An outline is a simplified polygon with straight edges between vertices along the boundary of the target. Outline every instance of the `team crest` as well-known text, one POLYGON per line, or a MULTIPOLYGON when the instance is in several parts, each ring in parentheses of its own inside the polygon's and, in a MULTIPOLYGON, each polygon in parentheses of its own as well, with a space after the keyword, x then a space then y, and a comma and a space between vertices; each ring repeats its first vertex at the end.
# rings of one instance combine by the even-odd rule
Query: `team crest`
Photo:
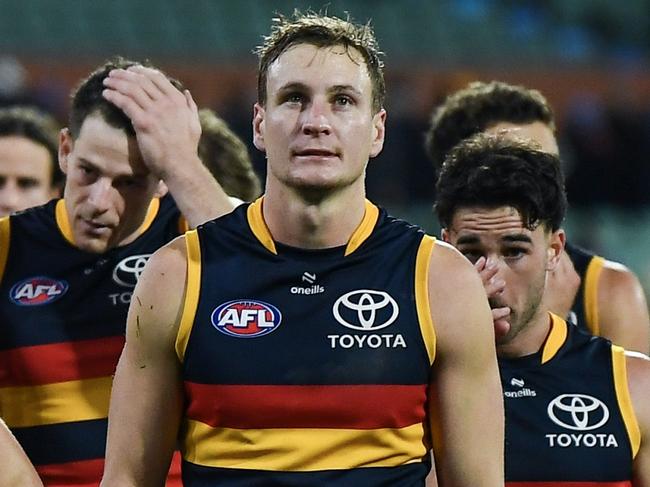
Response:
POLYGON ((16 283, 10 290, 9 295, 12 302, 21 306, 35 306, 48 304, 55 301, 64 295, 68 289, 68 283, 63 280, 58 280, 46 277, 32 277, 16 283))
POLYGON ((227 335, 239 338, 251 338, 263 336, 272 332, 279 327, 282 317, 278 308, 268 303, 255 300, 234 300, 222 304, 215 309, 211 315, 211 321, 213 326, 219 331, 227 335))

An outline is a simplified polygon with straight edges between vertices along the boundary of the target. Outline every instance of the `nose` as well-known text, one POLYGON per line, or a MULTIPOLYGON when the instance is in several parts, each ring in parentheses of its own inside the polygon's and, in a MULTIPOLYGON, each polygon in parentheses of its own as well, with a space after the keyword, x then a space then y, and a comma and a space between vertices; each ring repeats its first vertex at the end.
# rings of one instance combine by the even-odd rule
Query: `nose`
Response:
POLYGON ((329 104, 324 100, 314 99, 312 103, 303 111, 302 124, 303 134, 312 136, 327 135, 331 133, 331 126, 329 118, 329 104))
POLYGON ((8 215, 11 213, 20 209, 20 205, 21 195, 18 186, 14 180, 8 179, 0 189, 0 217, 8 215))
POLYGON ((94 209, 96 213, 103 213, 109 210, 111 205, 113 192, 115 191, 110 180, 103 178, 99 178, 91 185, 88 201, 94 209))

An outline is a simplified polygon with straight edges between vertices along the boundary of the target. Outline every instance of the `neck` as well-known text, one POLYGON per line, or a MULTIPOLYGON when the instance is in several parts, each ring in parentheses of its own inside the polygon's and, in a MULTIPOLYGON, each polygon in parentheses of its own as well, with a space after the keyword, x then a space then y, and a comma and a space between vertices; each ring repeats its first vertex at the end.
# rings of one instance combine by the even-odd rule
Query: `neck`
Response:
POLYGON ((365 192, 349 187, 333 195, 328 195, 322 198, 304 198, 284 186, 276 190, 268 188, 264 196, 263 213, 265 221, 274 240, 290 246, 309 249, 328 248, 345 245, 361 222, 365 211, 365 192))
POLYGON ((551 318, 547 310, 540 306, 533 317, 513 336, 509 338, 506 336, 505 342, 497 343, 497 355, 502 358, 516 358, 534 354, 541 350, 548 336, 551 326, 551 318))

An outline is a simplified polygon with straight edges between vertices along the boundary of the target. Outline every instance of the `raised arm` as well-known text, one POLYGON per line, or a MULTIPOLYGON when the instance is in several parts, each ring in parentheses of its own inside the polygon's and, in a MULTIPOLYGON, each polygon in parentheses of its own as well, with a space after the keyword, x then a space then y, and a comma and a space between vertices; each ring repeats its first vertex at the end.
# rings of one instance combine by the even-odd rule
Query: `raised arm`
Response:
POLYGON ((476 487, 503 486, 504 417, 502 392, 497 366, 492 319, 483 286, 479 277, 469 261, 447 244, 438 242, 433 251, 429 276, 429 294, 431 313, 437 336, 436 352, 432 377, 431 418, 435 461, 439 486, 471 486, 476 487))
POLYGON ((0 487, 42 487, 43 485, 28 458, 4 422, 0 418, 0 487))
POLYGON ((153 254, 138 282, 133 295, 128 316, 125 348, 118 364, 113 386, 109 415, 106 463, 102 487, 143 487, 163 485, 177 436, 182 409, 182 386, 179 369, 180 365, 175 352, 175 341, 183 303, 186 271, 185 243, 182 236, 153 254))
POLYGON ((149 169, 164 181, 179 208, 191 227, 230 212, 235 205, 201 161, 198 155, 198 144, 201 132, 197 106, 188 91, 180 92, 160 71, 140 66, 134 66, 124 70, 119 69, 111 72, 104 82, 107 88, 104 93, 105 98, 121 109, 131 119, 143 158, 149 169))
POLYGON ((628 383, 628 387, 632 402, 633 409, 637 420, 640 432, 640 448, 634 460, 634 470, 633 487, 650 487, 650 359, 646 356, 632 352, 626 352, 626 364, 628 383))
POLYGON ((623 347, 627 350, 633 350, 648 354, 650 345, 650 319, 644 291, 636 275, 620 263, 605 261, 598 283, 597 298, 599 330, 600 335, 623 347))

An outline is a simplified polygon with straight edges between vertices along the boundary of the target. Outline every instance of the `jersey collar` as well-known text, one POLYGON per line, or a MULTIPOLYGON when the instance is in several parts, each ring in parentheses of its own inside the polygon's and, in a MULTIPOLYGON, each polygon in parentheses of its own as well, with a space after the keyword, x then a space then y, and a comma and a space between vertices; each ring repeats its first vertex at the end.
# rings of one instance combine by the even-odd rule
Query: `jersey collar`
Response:
MULTIPOLYGON (((55 209, 55 218, 59 230, 64 237, 70 244, 75 245, 72 229, 69 221, 64 198, 57 201, 55 209)), ((151 201, 144 220, 137 232, 138 237, 145 232, 151 225, 157 214, 160 206, 160 202, 159 198, 153 198, 151 201)))
POLYGON ((542 350, 541 363, 544 364, 556 356, 559 350, 565 342, 568 334, 567 322, 553 313, 549 313, 551 321, 551 328, 542 350))
MULTIPOLYGON (((270 252, 276 255, 278 254, 273 238, 264 220, 262 211, 263 201, 263 197, 257 198, 257 200, 250 204, 247 210, 247 219, 252 232, 260 243, 270 252)), ((361 222, 348 241, 345 251, 345 256, 349 255, 359 248, 365 240, 369 237, 377 222, 379 215, 379 208, 366 199, 364 216, 361 222)))

